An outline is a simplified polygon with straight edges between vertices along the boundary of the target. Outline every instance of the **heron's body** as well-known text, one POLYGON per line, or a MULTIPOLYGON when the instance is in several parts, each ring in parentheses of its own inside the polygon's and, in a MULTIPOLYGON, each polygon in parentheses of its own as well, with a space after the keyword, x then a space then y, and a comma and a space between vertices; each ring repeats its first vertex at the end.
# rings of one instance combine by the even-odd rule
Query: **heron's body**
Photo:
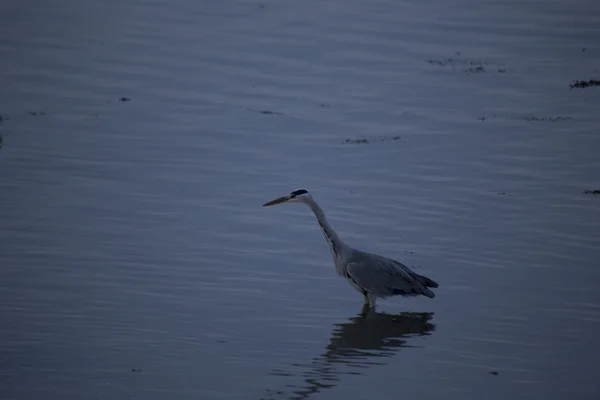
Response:
POLYGON ((339 237, 328 222, 323 211, 305 189, 294 190, 290 195, 282 197, 265 204, 267 206, 288 202, 300 202, 309 206, 314 213, 326 239, 332 254, 337 273, 348 280, 351 285, 364 296, 366 302, 375 307, 377 298, 384 298, 394 296, 417 296, 422 295, 433 299, 436 295, 428 288, 437 288, 438 284, 434 281, 413 271, 398 261, 389 258, 355 249, 345 244, 339 237))

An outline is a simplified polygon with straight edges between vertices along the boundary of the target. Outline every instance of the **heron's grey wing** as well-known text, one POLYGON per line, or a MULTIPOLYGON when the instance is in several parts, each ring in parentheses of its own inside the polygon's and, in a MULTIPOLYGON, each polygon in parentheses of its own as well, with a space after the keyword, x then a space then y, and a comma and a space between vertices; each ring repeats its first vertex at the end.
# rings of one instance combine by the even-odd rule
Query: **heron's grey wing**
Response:
POLYGON ((356 256, 347 264, 347 270, 349 277, 367 291, 381 297, 400 295, 408 296, 421 294, 432 298, 434 294, 417 281, 407 268, 398 262, 380 256, 362 253, 356 256))

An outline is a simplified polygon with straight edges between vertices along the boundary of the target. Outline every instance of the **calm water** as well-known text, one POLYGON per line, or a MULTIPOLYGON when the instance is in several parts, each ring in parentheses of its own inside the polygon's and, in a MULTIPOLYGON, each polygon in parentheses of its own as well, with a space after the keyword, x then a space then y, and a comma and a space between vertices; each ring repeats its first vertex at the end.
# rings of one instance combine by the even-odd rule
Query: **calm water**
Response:
POLYGON ((599 399, 600 273, 600 197, 581 193, 600 186, 600 88, 568 89, 571 81, 600 77, 600 3, 592 1, 340 1, 206 1, 178 0, 29 1, 0 4, 0 135, 0 399, 59 399, 599 399), (436 299, 382 300, 376 313, 360 319, 362 297, 335 273, 330 255, 311 212, 300 204, 261 208, 262 203, 301 187, 310 190, 342 237, 351 245, 398 259, 440 282, 436 299))

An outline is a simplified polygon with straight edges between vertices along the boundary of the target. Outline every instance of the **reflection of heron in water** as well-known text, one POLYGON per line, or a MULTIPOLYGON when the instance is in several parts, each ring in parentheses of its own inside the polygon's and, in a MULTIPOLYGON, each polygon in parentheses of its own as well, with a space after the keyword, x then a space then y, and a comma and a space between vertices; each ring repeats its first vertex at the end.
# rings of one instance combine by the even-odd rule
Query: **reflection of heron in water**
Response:
MULTIPOLYGON (((340 380, 342 375, 362 375, 364 370, 374 365, 386 365, 386 357, 392 357, 401 347, 412 347, 407 342, 412 336, 424 336, 435 330, 435 325, 430 322, 434 313, 403 313, 395 315, 375 312, 365 304, 363 312, 344 323, 334 325, 330 341, 324 353, 314 358, 310 364, 296 366, 305 370, 300 372, 274 371, 275 375, 294 376, 302 376, 304 384, 297 386, 287 386, 292 389, 292 394, 288 393, 286 397, 290 399, 304 399, 323 389, 335 387, 340 380), (349 371, 341 371, 345 366, 349 371)), ((263 399, 276 399, 287 394, 282 391, 269 391, 269 395, 263 399)))

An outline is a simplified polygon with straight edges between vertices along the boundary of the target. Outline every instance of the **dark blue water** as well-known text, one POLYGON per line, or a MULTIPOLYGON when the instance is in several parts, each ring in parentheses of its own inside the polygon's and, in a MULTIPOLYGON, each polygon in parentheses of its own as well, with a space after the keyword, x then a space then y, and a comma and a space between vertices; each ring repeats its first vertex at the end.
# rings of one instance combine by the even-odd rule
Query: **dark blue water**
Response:
POLYGON ((591 1, 552 2, 334 1, 109 1, 7 2, 0 5, 0 136, 0 399, 398 399, 598 399, 597 338, 600 334, 600 198, 582 191, 600 187, 599 88, 568 89, 575 79, 600 79, 600 6, 591 1), (441 283, 435 299, 391 299, 380 302, 376 313, 360 318, 362 297, 335 273, 329 252, 311 212, 300 204, 262 209, 262 203, 301 187, 310 191, 342 238, 352 246, 397 259, 441 283))

